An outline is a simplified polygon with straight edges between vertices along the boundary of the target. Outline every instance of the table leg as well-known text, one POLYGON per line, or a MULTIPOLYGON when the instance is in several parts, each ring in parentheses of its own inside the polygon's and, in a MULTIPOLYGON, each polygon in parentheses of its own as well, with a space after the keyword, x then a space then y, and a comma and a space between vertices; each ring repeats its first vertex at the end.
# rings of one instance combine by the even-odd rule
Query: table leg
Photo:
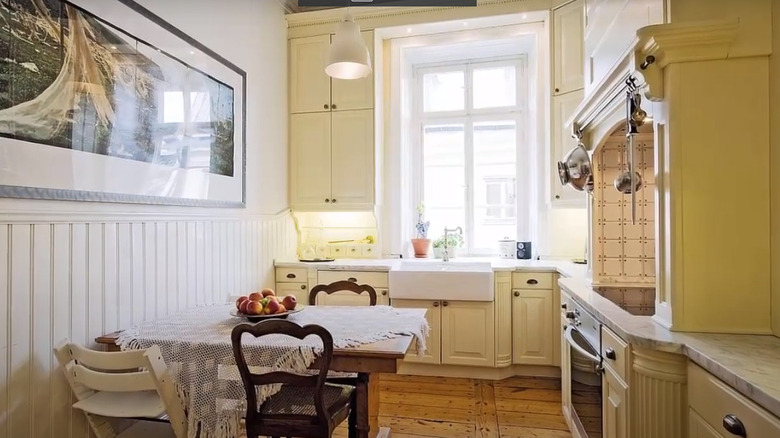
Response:
POLYGON ((370 420, 370 393, 369 389, 370 375, 367 373, 358 373, 357 384, 355 389, 356 393, 356 404, 355 408, 356 412, 356 420, 357 438, 369 438, 371 429, 370 420))

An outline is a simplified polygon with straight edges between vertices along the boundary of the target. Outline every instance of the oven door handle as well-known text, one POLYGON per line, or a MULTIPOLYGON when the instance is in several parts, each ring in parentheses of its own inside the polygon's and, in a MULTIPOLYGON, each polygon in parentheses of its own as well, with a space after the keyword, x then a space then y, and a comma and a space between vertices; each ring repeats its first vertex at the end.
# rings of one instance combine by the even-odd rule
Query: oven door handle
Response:
POLYGON ((597 367, 600 367, 601 361, 600 357, 594 355, 586 350, 575 341, 571 333, 577 329, 571 325, 567 325, 564 332, 564 336, 568 344, 577 351, 584 356, 593 362, 597 364, 597 367))

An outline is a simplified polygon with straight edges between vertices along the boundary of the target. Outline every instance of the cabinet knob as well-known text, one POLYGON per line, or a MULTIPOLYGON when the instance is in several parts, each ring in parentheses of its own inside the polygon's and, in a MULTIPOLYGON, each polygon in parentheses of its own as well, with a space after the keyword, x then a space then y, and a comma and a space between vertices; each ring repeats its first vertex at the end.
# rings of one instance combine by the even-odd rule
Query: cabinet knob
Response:
POLYGON ((347 281, 355 283, 357 282, 357 279, 354 277, 349 277, 347 280, 347 281))
POLYGON ((555 93, 556 91, 556 93, 560 91, 559 88, 555 88, 554 91, 555 93))
POLYGON ((324 109, 329 109, 329 105, 327 104, 325 104, 324 107, 324 109))
POLYGON ((614 349, 610 347, 605 350, 605 357, 608 359, 612 360, 616 360, 616 353, 614 349))
POLYGON ((331 109, 337 109, 337 108, 336 104, 332 104, 331 107, 331 109))
POLYGON ((289 273, 285 276, 289 279, 293 279, 296 278, 296 275, 293 273, 289 273))
POLYGON ((326 198, 325 201, 327 203, 331 202, 330 201, 330 199, 326 198))
POLYGON ((732 414, 727 414, 729 415, 724 416, 722 423, 724 429, 733 435, 745 438, 747 437, 747 433, 744 424, 738 419, 736 415, 732 414))
POLYGON ((535 279, 528 279, 526 283, 530 285, 534 285, 538 284, 538 281, 535 279))
POLYGON ((433 303, 433 307, 439 307, 439 302, 437 301, 433 303))
POLYGON ((560 195, 555 195, 555 199, 560 199, 560 195))
POLYGON ((448 303, 449 302, 446 301, 442 302, 442 306, 445 307, 449 306, 448 305, 448 303))
POLYGON ((331 200, 332 203, 336 203, 338 201, 335 199, 336 198, 332 199, 331 200))
POLYGON ((299 287, 303 290, 307 289, 306 288, 306 285, 302 285, 299 287))
POLYGON ((386 296, 388 295, 388 291, 383 291, 382 290, 381 295, 386 296))
POLYGON ((519 297, 520 296, 520 292, 519 291, 515 291, 514 294, 515 297, 519 297))

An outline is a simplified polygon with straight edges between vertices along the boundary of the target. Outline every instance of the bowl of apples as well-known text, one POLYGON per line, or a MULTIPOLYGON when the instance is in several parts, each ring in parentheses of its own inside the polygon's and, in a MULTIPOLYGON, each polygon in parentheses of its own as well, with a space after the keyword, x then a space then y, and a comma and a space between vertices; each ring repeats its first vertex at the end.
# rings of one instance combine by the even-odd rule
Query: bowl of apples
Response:
POLYGON ((243 318, 251 322, 255 322, 266 319, 277 318, 283 319, 291 314, 296 313, 302 310, 297 304, 297 298, 293 295, 288 295, 282 298, 277 297, 272 289, 267 288, 259 292, 254 292, 246 296, 239 297, 236 302, 236 308, 229 313, 233 316, 243 318))

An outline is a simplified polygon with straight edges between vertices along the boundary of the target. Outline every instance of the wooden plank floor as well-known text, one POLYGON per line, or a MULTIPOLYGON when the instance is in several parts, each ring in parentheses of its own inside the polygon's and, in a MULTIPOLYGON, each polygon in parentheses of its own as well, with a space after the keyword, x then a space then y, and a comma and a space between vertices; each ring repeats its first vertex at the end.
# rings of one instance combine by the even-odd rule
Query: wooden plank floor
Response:
MULTIPOLYGON (((379 426, 391 428, 393 438, 572 438, 561 413, 560 379, 515 377, 500 381, 382 374, 379 381, 380 396, 379 415, 379 426)), ((335 436, 346 437, 346 423, 337 429, 335 436)))

